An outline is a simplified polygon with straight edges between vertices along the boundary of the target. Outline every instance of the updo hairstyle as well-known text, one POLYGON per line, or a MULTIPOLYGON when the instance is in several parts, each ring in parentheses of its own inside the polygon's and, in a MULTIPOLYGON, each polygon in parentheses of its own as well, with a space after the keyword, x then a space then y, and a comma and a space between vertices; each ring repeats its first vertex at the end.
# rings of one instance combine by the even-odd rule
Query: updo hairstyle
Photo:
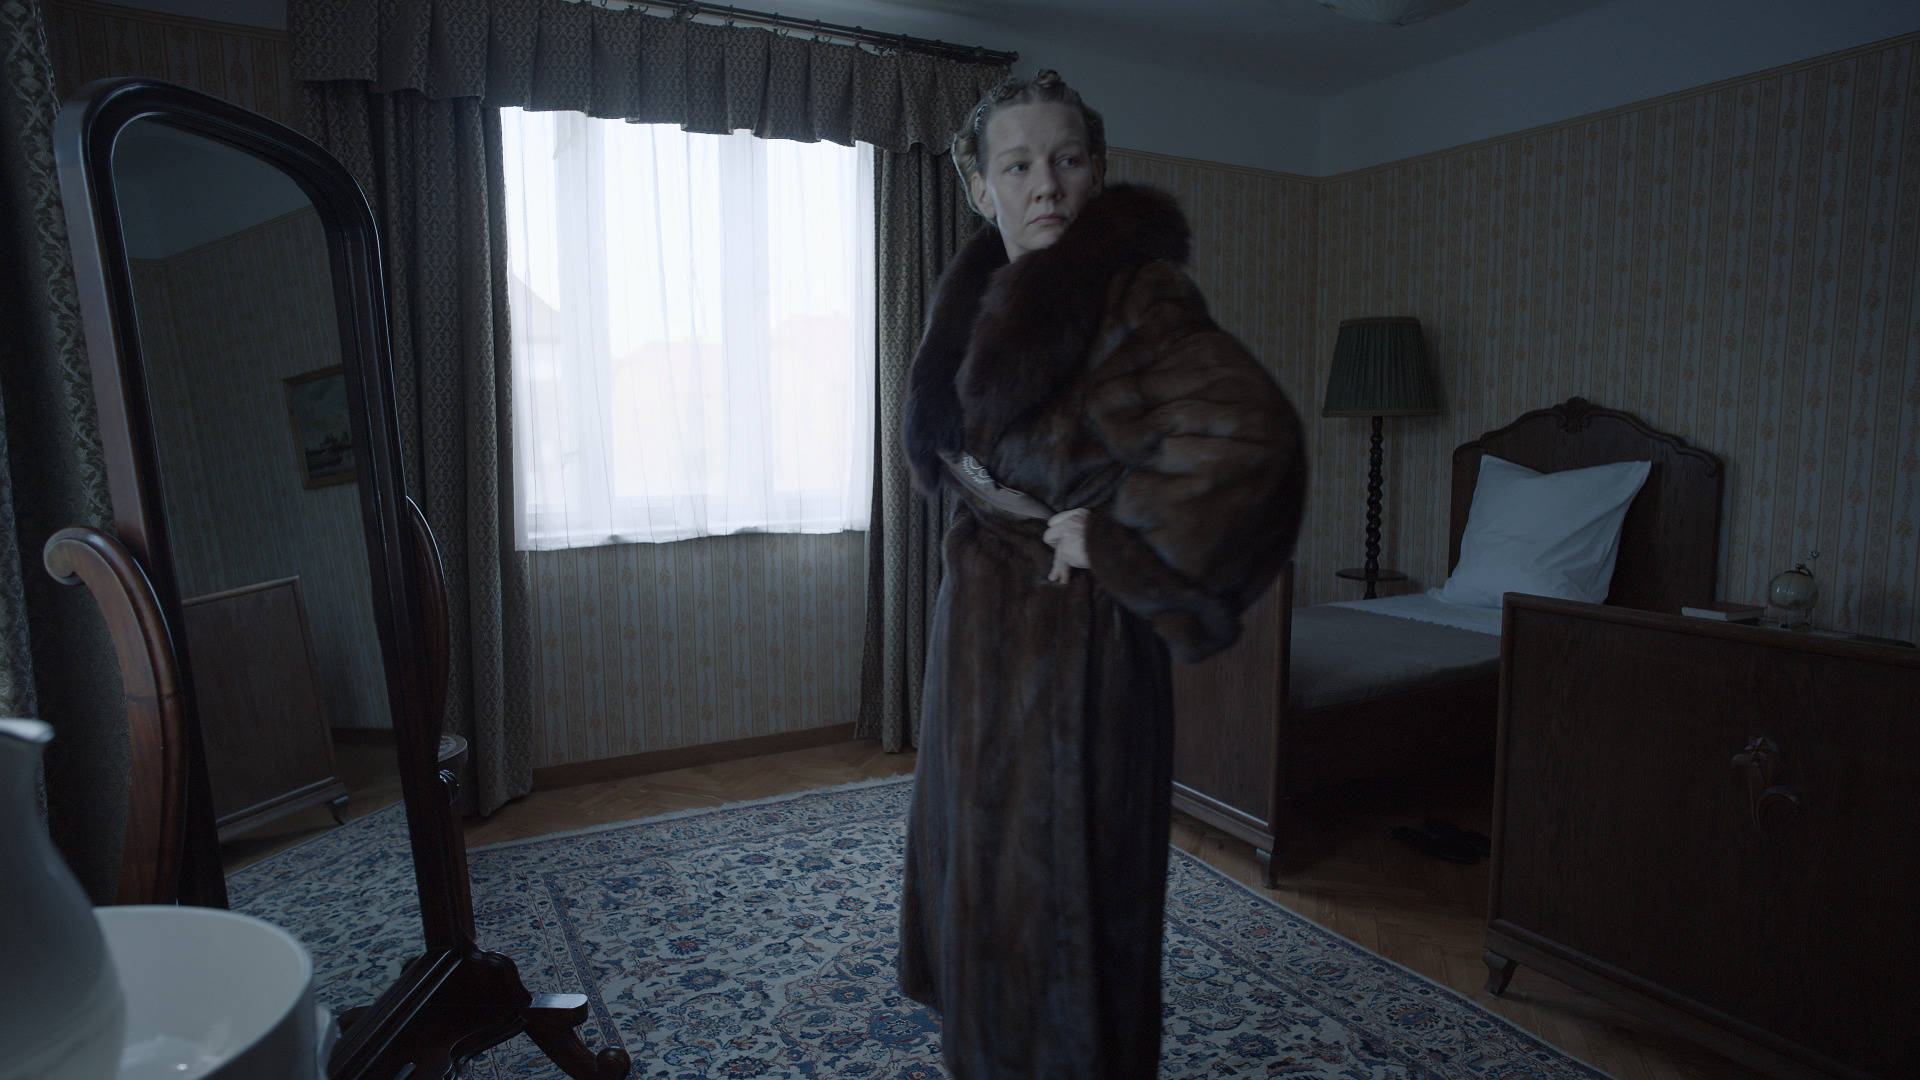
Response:
POLYGON ((1084 103, 1079 94, 1062 80, 1057 71, 1044 68, 1031 79, 1010 76, 985 94, 969 115, 966 123, 953 137, 951 147, 954 164, 964 183, 970 183, 973 176, 981 172, 986 155, 985 130, 992 115, 1003 108, 1015 105, 1037 103, 1061 103, 1076 107, 1083 121, 1087 138, 1089 158, 1104 171, 1107 149, 1102 115, 1084 103))

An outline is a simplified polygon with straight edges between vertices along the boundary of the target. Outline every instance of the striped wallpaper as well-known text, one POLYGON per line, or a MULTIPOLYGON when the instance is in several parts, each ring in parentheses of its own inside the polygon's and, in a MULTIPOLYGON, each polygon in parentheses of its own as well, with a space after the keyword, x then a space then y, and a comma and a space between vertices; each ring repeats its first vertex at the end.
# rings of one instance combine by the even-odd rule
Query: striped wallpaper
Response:
MULTIPOLYGON (((1721 456, 1729 468, 1719 556, 1722 597, 1763 603, 1769 579, 1819 549, 1817 626, 1909 639, 1917 635, 1913 605, 1920 575, 1920 241, 1920 34, 1849 54, 1535 132, 1340 177, 1318 184, 1314 371, 1297 401, 1317 407, 1339 319, 1367 315, 1417 315, 1426 327, 1444 391, 1442 416, 1389 421, 1384 559, 1429 587, 1445 576, 1451 448, 1524 412, 1579 396, 1629 413, 1721 456)), ((1333 569, 1359 562, 1366 465, 1366 420, 1311 418, 1315 493, 1300 553, 1303 601, 1351 598, 1354 586, 1331 578, 1333 569)))
POLYGON ((857 714, 865 607, 865 532, 824 535, 758 534, 530 553, 536 647, 536 768, 850 722, 857 714))
POLYGON ((1212 315, 1268 366, 1300 407, 1305 407, 1301 391, 1316 378, 1313 324, 1304 315, 1314 307, 1317 257, 1315 211, 1319 182, 1306 178, 1117 149, 1108 156, 1110 180, 1147 184, 1174 193, 1188 216, 1193 235, 1192 275, 1205 294, 1212 315))
POLYGON ((391 723, 373 608, 357 483, 304 489, 282 379, 340 363, 340 352, 326 244, 316 213, 308 207, 163 259, 134 261, 136 302, 181 595, 190 597, 296 575, 300 581, 329 722, 336 727, 387 727, 391 723))

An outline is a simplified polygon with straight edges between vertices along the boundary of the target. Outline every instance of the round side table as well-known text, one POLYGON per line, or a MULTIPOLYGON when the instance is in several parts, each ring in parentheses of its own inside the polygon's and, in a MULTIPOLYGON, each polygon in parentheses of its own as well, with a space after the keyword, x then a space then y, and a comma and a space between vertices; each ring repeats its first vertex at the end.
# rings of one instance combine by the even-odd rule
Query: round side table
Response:
POLYGON ((1363 599, 1376 599, 1376 583, 1405 581, 1409 576, 1405 573, 1389 569, 1378 569, 1371 572, 1364 568, 1348 568, 1335 571, 1337 578, 1364 582, 1366 586, 1363 599))

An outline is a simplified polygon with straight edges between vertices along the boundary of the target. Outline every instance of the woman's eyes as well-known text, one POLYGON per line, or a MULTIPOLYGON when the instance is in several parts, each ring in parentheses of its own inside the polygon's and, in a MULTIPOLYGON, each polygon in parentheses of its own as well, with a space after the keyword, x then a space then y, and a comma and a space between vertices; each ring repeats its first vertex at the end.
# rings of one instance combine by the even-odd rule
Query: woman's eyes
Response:
MULTIPOLYGON (((1057 167, 1064 168, 1079 168, 1083 163, 1083 159, 1076 156, 1066 156, 1056 162, 1057 167)), ((1023 161, 1017 161, 1007 165, 1004 170, 1010 174, 1016 174, 1023 173, 1030 168, 1030 163, 1023 161)))

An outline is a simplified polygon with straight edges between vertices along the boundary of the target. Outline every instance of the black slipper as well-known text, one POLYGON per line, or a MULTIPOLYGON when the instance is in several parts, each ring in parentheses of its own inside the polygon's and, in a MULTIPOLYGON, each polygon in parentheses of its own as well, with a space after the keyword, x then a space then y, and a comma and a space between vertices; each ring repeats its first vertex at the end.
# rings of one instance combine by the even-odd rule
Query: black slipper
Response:
POLYGON ((1476 831, 1456 827, 1451 822, 1437 819, 1426 819, 1423 824, 1427 830, 1444 843, 1455 848, 1472 852, 1480 856, 1491 856, 1491 842, 1488 837, 1476 831))
POLYGON ((1471 865, 1478 861, 1479 856, 1448 844, 1433 836, 1407 826, 1396 826, 1391 830, 1394 838, 1429 856, 1460 865, 1471 865))

